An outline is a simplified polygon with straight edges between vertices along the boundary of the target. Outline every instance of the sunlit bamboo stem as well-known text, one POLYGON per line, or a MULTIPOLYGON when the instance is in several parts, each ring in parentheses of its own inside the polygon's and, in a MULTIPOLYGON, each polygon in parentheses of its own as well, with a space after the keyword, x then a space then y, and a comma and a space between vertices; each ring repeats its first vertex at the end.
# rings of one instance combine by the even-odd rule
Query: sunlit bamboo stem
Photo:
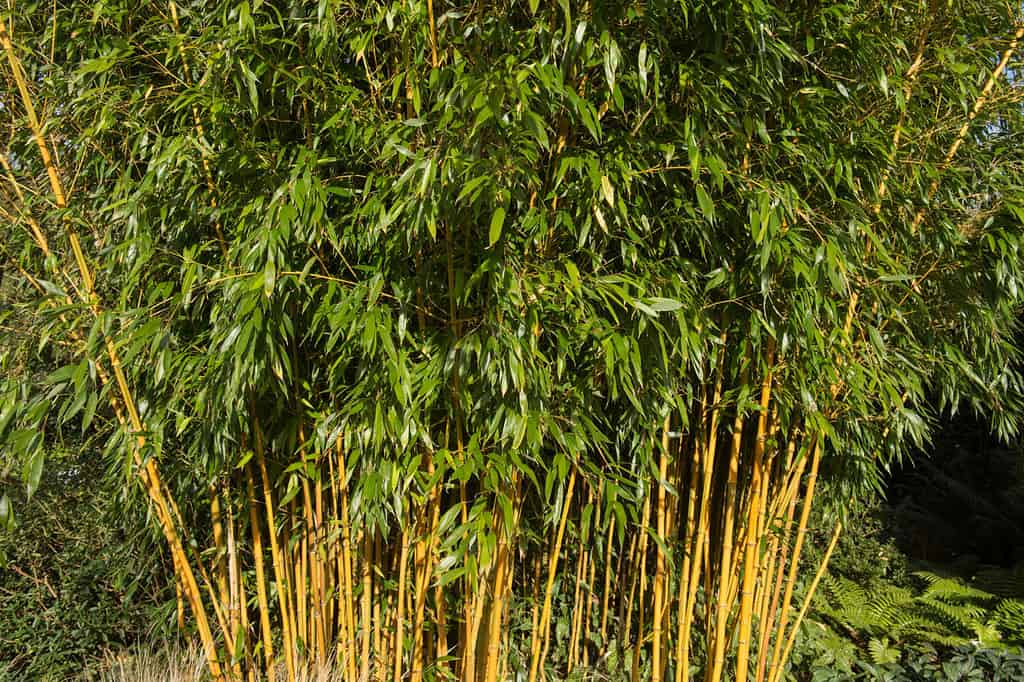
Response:
POLYGON ((667 531, 665 483, 668 473, 669 445, 669 434, 671 423, 670 413, 665 418, 662 430, 661 449, 659 457, 659 478, 657 485, 656 531, 660 540, 656 548, 656 562, 653 589, 652 645, 651 656, 652 665, 651 674, 652 682, 661 682, 663 676, 662 663, 662 629, 665 606, 666 558, 662 547, 669 541, 667 531))
POLYGON ((262 541, 259 518, 256 503, 255 487, 250 463, 248 461, 245 466, 248 506, 252 539, 252 549, 254 557, 255 576, 261 628, 264 662, 264 667, 268 681, 274 679, 275 668, 273 634, 270 619, 270 608, 267 593, 262 541))
POLYGON ((769 678, 770 682, 777 682, 781 675, 781 671, 785 666, 794 644, 797 632, 809 608, 821 579, 827 570, 829 562, 841 533, 842 523, 837 523, 830 542, 820 563, 817 571, 806 593, 805 597, 786 642, 778 665, 773 662, 773 669, 772 674, 769 678))
POLYGON ((581 618, 581 604, 583 583, 587 561, 587 551, 581 546, 577 557, 574 588, 572 600, 570 636, 568 646, 567 677, 571 675, 577 663, 579 638, 582 623, 581 618))
POLYGON ((605 559, 603 567, 604 580, 602 594, 602 601, 600 627, 600 639, 603 648, 606 646, 610 596, 611 596, 612 558, 614 536, 616 519, 614 515, 609 515, 605 551, 605 559))
POLYGON ((371 647, 372 597, 373 590, 371 570, 373 555, 371 535, 369 529, 364 527, 362 542, 363 558, 361 568, 362 591, 360 604, 361 614, 361 641, 360 658, 361 662, 359 679, 364 681, 369 680, 370 670, 371 647))
POLYGON ((683 552, 679 581, 677 616, 678 629, 675 652, 676 667, 675 672, 675 682, 685 682, 688 678, 688 646, 692 614, 692 605, 689 600, 689 586, 692 579, 691 572, 694 566, 699 568, 700 562, 694 558, 693 553, 696 547, 697 540, 696 536, 698 527, 695 517, 701 464, 702 440, 695 438, 687 492, 686 522, 683 539, 683 552))
MULTIPOLYGON (((797 500, 793 498, 788 505, 784 523, 783 535, 779 541, 781 552, 776 565, 774 561, 772 569, 776 577, 767 609, 762 612, 760 631, 756 682, 763 682, 767 664, 772 654, 769 645, 774 625, 782 590, 784 573, 789 551, 789 541, 797 500)), ((804 457, 798 466, 801 473, 808 458, 804 457)))
MULTIPOLYGON (((728 462, 728 474, 725 499, 723 503, 722 549, 719 565, 719 582, 714 632, 713 663, 708 668, 707 682, 717 682, 722 679, 725 656, 727 623, 732 603, 728 596, 734 588, 732 576, 735 511, 739 472, 739 458, 743 440, 744 406, 737 404, 733 426, 732 441, 728 462)), ((741 373, 739 385, 743 386, 747 383, 746 352, 744 351, 741 361, 741 373)))
MULTIPOLYGON (((715 383, 712 394, 711 409, 706 431, 701 431, 706 448, 700 460, 702 469, 701 493, 692 558, 685 593, 686 602, 679 634, 680 640, 677 682, 689 680, 689 658, 690 632, 702 564, 709 563, 705 557, 709 555, 707 539, 711 520, 711 494, 717 448, 720 410, 726 355, 724 351, 727 332, 724 328, 720 336, 722 349, 719 353, 715 373, 715 383)), ((704 416, 708 413, 707 406, 702 404, 698 428, 705 429, 704 416)), ((706 590, 708 609, 711 603, 709 582, 706 590)), ((709 579, 711 571, 705 570, 704 575, 709 579)), ((706 622, 710 623, 710 613, 706 622)))
POLYGON ((750 498, 747 503, 748 511, 746 548, 741 548, 744 552, 736 674, 738 679, 747 679, 752 622, 754 590, 761 540, 758 530, 761 526, 761 498, 763 458, 767 435, 768 417, 773 375, 774 350, 770 345, 766 352, 765 375, 762 384, 760 400, 760 411, 751 467, 750 498))
POLYGON ((540 668, 547 653, 549 642, 549 629, 554 585, 557 574, 558 564, 562 543, 572 501, 572 497, 576 479, 576 471, 574 466, 571 470, 563 501, 563 506, 558 528, 550 555, 547 581, 544 592, 544 598, 539 627, 541 645, 531 652, 531 664, 528 678, 529 682, 535 682, 540 668))
POLYGON ((646 622, 645 598, 647 590, 647 546, 649 535, 648 531, 651 511, 650 494, 645 494, 639 529, 638 551, 639 563, 639 589, 637 603, 637 636, 633 646, 631 672, 631 682, 638 682, 640 674, 640 667, 639 662, 646 639, 645 630, 646 622))
POLYGON ((295 680, 296 670, 294 656, 295 648, 293 636, 292 623, 290 616, 289 591, 284 554, 278 542, 272 486, 264 454, 264 444, 262 431, 253 411, 254 450, 263 485, 264 508, 270 542, 272 564, 274 569, 282 626, 282 647, 284 651, 287 675, 289 680, 295 680))
MULTIPOLYGON (((790 568, 788 574, 776 632, 785 632, 788 622, 788 614, 798 571, 800 558, 810 512, 813 501, 814 493, 822 447, 820 442, 815 442, 806 489, 795 541, 790 560, 790 568)), ((777 642, 773 652, 772 659, 769 670, 769 681, 774 682, 779 673, 782 653, 781 642, 777 642)))
POLYGON ((410 540, 408 528, 402 530, 399 549, 398 586, 395 622, 395 637, 393 678, 394 682, 401 682, 402 676, 405 607, 408 555, 410 540))

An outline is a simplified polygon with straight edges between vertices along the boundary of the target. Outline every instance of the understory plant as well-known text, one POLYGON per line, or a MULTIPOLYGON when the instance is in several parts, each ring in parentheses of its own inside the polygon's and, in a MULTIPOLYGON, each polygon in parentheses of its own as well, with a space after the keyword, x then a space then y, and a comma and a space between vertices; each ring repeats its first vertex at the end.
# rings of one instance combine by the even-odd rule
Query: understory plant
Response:
POLYGON ((78 444, 71 450, 51 450, 38 493, 28 502, 22 491, 13 491, 11 502, 18 512, 0 539, 0 680, 65 680, 77 674, 98 659, 127 648, 175 639, 174 594, 168 580, 173 574, 142 515, 126 513, 117 495, 124 479, 107 482, 103 463, 79 452, 78 444))
POLYGON ((916 589, 883 583, 867 589, 846 578, 826 578, 815 616, 872 653, 879 662, 899 658, 899 646, 925 642, 938 646, 950 647, 975 642, 986 648, 1014 648, 1024 645, 1019 637, 1020 625, 1014 622, 1024 609, 1023 593, 1018 592, 1016 597, 1002 597, 953 577, 944 577, 928 571, 919 571, 914 574, 922 585, 916 589))
POLYGON ((1024 676, 1024 654, 999 649, 983 648, 969 644, 960 646, 952 650, 939 650, 927 644, 911 650, 900 660, 880 660, 884 655, 845 659, 830 659, 822 657, 815 660, 812 670, 797 676, 796 679, 816 682, 1014 682, 1024 676))

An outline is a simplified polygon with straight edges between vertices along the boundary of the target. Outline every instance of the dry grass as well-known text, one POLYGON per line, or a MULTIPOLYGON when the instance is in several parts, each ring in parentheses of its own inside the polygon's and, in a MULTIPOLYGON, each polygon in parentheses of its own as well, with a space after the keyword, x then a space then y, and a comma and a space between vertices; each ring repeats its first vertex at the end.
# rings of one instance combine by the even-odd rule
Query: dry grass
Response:
POLYGON ((206 670, 204 658, 198 648, 193 646, 188 648, 169 648, 125 652, 114 656, 108 656, 97 675, 90 677, 98 682, 206 682, 209 678, 206 670))
MULTIPOLYGON (((168 648, 152 651, 134 651, 108 657, 101 666, 101 671, 87 678, 96 682, 208 682, 210 678, 201 649, 197 645, 186 648, 168 648)), ((341 682, 344 674, 330 662, 319 665, 302 666, 297 675, 295 682, 341 682)), ((287 682, 287 675, 283 663, 277 667, 277 682, 287 682)))

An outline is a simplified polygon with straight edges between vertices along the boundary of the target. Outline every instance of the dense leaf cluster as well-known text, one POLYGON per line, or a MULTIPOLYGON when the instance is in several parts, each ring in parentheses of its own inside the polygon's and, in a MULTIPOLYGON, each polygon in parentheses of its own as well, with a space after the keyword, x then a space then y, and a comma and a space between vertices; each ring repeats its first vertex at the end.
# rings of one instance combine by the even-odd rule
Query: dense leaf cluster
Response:
MULTIPOLYGON (((1001 24, 1001 9, 984 5, 933 9, 923 26, 910 5, 775 8, 767 3, 574 7, 438 7, 439 66, 433 67, 423 4, 247 3, 178 7, 124 3, 61 6, 56 16, 26 8, 15 31, 50 115, 48 130, 74 179, 68 219, 81 225, 96 249, 99 293, 111 311, 88 323, 87 357, 94 356, 105 331, 122 345, 156 454, 210 474, 238 461, 250 401, 258 401, 269 430, 288 451, 302 411, 314 412, 321 438, 339 427, 369 465, 366 500, 399 500, 408 480, 398 475, 422 448, 446 449, 442 425, 460 414, 470 454, 458 476, 487 486, 513 465, 540 477, 593 446, 598 468, 641 446, 665 404, 698 391, 723 329, 730 347, 774 337, 787 359, 780 381, 786 410, 801 409, 833 434, 847 471, 869 476, 871 452, 925 436, 931 388, 951 407, 966 399, 1007 430, 1015 423, 1017 386, 1010 333, 1019 288, 1016 93, 1002 90, 969 131, 966 150, 951 165, 942 158, 1007 37, 978 28, 1001 24), (913 83, 908 77, 918 41, 939 41, 913 83), (861 298, 849 329, 843 327, 853 293, 861 298), (917 210, 926 208, 920 228, 910 229, 917 210)), ((95 379, 85 360, 52 378, 73 405, 62 416, 93 418, 95 379)), ((9 159, 28 178, 37 162, 27 135, 14 136, 9 159)), ((74 306, 54 314, 41 338, 59 338, 66 321, 89 314, 74 306)), ((7 236, 7 254, 31 253, 17 228, 7 236)))

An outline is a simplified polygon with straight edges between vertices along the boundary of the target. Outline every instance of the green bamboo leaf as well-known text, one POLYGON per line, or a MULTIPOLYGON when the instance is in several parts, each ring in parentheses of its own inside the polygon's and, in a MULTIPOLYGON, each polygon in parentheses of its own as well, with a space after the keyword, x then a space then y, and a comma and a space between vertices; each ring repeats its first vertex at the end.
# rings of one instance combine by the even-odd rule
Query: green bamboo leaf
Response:
POLYGON ((240 61, 239 65, 246 83, 249 95, 250 103, 254 111, 259 110, 259 97, 257 85, 258 81, 254 73, 245 62, 240 61))
POLYGON ((23 470, 23 480, 26 487, 26 495, 30 499, 38 488, 42 477, 45 454, 43 447, 33 446, 30 451, 23 470))
POLYGON ((579 270, 573 261, 565 261, 565 268, 574 289, 578 290, 581 282, 579 270))
POLYGON ((646 303, 638 299, 634 299, 632 302, 633 306, 645 314, 651 317, 658 317, 658 311, 646 303))
POLYGON ((11 421, 12 421, 16 413, 16 393, 13 397, 14 399, 5 400, 3 404, 3 409, 0 409, 0 437, 2 437, 11 421))
POLYGON ((643 41, 639 49, 638 60, 641 94, 646 95, 648 80, 647 57, 647 45, 646 41, 643 41))
POLYGON ((492 216, 489 232, 489 246, 493 246, 499 240, 501 236, 505 218, 505 209, 502 207, 498 207, 492 216))
POLYGON ((653 297, 648 299, 649 307, 655 311, 660 312, 669 312, 681 309, 684 305, 679 301, 665 298, 653 297))
POLYGON ((614 90, 616 85, 616 74, 621 58, 621 54, 615 40, 611 38, 606 38, 602 35, 602 42, 607 41, 604 59, 604 69, 607 83, 610 90, 614 90))
POLYGON ((265 296, 269 298, 272 294, 276 285, 277 275, 277 270, 275 260, 272 256, 267 261, 264 268, 262 281, 263 283, 263 292, 265 296))
POLYGON ((9 494, 5 493, 0 498, 0 529, 11 530, 14 524, 14 518, 12 506, 9 494))
POLYGON ((531 133, 545 151, 550 148, 550 144, 549 140, 543 119, 539 115, 532 111, 525 112, 524 118, 531 133))
POLYGON ((614 189, 609 179, 606 175, 602 175, 600 179, 602 196, 609 206, 614 207, 614 189))
POLYGON ((715 223, 715 206, 703 185, 699 183, 696 187, 696 194, 701 212, 706 220, 710 223, 715 223))

